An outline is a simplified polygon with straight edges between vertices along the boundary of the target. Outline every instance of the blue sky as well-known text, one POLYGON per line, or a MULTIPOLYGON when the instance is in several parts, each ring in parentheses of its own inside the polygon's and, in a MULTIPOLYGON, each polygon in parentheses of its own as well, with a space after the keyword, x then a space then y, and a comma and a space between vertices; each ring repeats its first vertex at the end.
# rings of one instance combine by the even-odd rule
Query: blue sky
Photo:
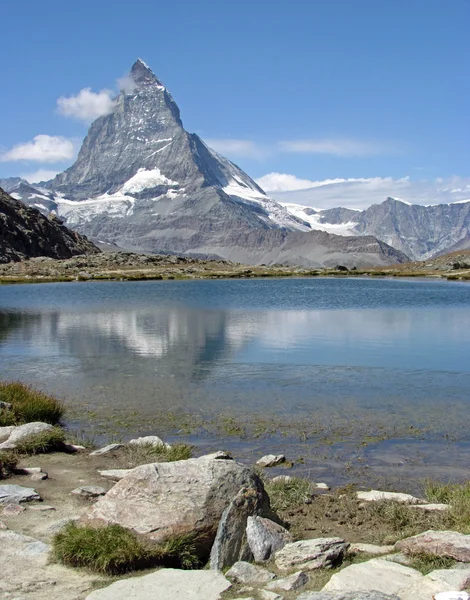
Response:
POLYGON ((96 94, 103 90, 117 90, 116 81, 126 73, 137 57, 142 57, 169 89, 180 107, 185 128, 198 134, 256 178, 272 173, 292 176, 290 180, 271 177, 270 187, 295 188, 297 180, 317 181, 340 178, 385 178, 433 181, 437 178, 469 177, 470 136, 468 63, 470 55, 470 0, 296 0, 289 2, 266 0, 228 2, 176 0, 169 2, 135 0, 131 3, 83 0, 79 3, 19 1, 2 6, 2 48, 0 63, 4 88, 0 98, 0 177, 34 173, 39 170, 59 172, 71 164, 74 152, 87 131, 87 124, 75 116, 59 114, 58 98, 76 96, 84 87, 96 94))

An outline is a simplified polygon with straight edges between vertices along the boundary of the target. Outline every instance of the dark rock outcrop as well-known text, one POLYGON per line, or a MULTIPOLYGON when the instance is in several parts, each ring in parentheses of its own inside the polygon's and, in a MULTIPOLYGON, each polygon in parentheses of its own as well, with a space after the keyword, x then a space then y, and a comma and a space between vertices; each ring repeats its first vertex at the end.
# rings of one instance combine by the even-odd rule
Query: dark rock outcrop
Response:
POLYGON ((101 252, 98 248, 84 236, 70 230, 66 227, 53 215, 46 217, 34 208, 26 206, 21 202, 13 198, 0 188, 0 263, 22 260, 26 258, 43 256, 60 259, 67 258, 81 254, 91 254, 101 252))

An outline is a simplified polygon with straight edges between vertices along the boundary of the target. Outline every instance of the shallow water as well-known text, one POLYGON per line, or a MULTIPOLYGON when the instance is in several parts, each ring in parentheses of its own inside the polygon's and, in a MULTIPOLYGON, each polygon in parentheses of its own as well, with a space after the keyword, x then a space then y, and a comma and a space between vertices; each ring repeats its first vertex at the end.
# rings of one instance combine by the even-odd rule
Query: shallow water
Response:
POLYGON ((72 425, 99 434, 124 431, 126 436, 146 430, 190 440, 204 447, 225 447, 249 459, 264 451, 283 450, 298 461, 296 467, 335 480, 383 478, 388 473, 401 478, 416 478, 418 472, 462 477, 466 475, 470 377, 470 284, 445 281, 329 278, 302 279, 145 282, 94 282, 9 286, 0 286, 0 371, 2 379, 19 379, 64 396, 70 405, 72 425))

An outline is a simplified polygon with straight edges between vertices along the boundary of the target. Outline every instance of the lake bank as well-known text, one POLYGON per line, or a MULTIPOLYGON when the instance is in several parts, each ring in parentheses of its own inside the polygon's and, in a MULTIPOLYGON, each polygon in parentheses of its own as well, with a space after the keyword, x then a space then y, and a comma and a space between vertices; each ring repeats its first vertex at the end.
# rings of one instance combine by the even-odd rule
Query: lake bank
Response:
POLYGON ((339 265, 331 268, 309 268, 281 265, 265 266, 248 266, 221 260, 206 260, 180 256, 148 255, 120 252, 88 256, 81 256, 65 260, 56 260, 45 258, 35 258, 25 261, 0 265, 0 284, 60 282, 99 280, 108 281, 132 281, 186 279, 241 279, 279 277, 357 276, 368 277, 427 277, 466 281, 470 280, 470 251, 460 251, 434 259, 384 267, 373 267, 365 269, 347 269, 339 265))

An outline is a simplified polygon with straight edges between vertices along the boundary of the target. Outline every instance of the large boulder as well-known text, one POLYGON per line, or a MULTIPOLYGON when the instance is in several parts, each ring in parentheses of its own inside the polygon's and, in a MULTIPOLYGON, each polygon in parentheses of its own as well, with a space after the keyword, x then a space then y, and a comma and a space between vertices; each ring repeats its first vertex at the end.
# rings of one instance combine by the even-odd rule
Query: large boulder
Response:
POLYGON ((321 591, 317 592, 305 592, 298 596, 296 600, 401 600, 395 595, 384 594, 381 592, 373 591, 349 592, 351 591, 336 592, 321 591))
POLYGON ((50 564, 50 546, 40 540, 12 531, 0 531, 0 599, 39 600, 52 599, 83 600, 87 592, 100 580, 99 576, 76 571, 57 564, 50 564))
POLYGON ((373 559, 366 562, 352 565, 343 569, 332 576, 328 583, 323 587, 323 591, 374 591, 392 595, 396 594, 401 597, 400 591, 409 587, 416 583, 421 583, 423 579, 423 575, 416 570, 393 562, 380 559, 373 559))
POLYGON ((116 582, 105 588, 96 590, 87 596, 85 600, 194 600, 219 600, 221 593, 231 587, 230 582, 220 573, 208 570, 187 571, 172 569, 163 569, 140 577, 133 577, 116 582))
POLYGON ((349 545, 342 538, 316 538, 314 539, 303 540, 287 544, 280 550, 275 553, 275 564, 281 570, 297 569, 306 570, 312 570, 322 568, 329 568, 341 562, 349 545))
POLYGON ((246 529, 248 519, 253 515, 263 513, 266 508, 265 494, 258 488, 242 488, 224 511, 220 520, 210 556, 210 569, 220 570, 233 565, 238 561, 247 561, 252 560, 253 556, 247 541, 246 529))
POLYGON ((269 509, 269 499, 258 476, 251 469, 232 460, 216 458, 211 455, 195 459, 191 459, 174 462, 148 464, 137 467, 124 477, 89 509, 82 518, 82 523, 94 526, 109 524, 117 524, 134 531, 157 543, 163 542, 176 535, 185 534, 195 534, 206 554, 214 540, 221 517, 227 506, 242 487, 255 490, 263 504, 269 509))
POLYGON ((422 553, 448 557, 463 562, 470 562, 470 535, 466 535, 453 531, 439 531, 429 530, 425 532, 397 542, 395 546, 398 550, 410 555, 422 553))
POLYGON ((0 504, 17 504, 23 502, 27 502, 41 499, 39 494, 33 488, 29 488, 18 485, 4 484, 0 486, 0 504))
POLYGON ((31 435, 35 435, 54 430, 53 426, 47 423, 39 422, 32 422, 19 426, 13 427, 7 439, 0 444, 0 449, 15 449, 18 443, 31 435))
POLYGON ((269 519, 257 516, 250 516, 247 520, 246 534, 249 547, 253 554, 253 558, 257 562, 269 560, 272 554, 281 549, 288 543, 292 543, 293 540, 291 535, 285 528, 269 519))

